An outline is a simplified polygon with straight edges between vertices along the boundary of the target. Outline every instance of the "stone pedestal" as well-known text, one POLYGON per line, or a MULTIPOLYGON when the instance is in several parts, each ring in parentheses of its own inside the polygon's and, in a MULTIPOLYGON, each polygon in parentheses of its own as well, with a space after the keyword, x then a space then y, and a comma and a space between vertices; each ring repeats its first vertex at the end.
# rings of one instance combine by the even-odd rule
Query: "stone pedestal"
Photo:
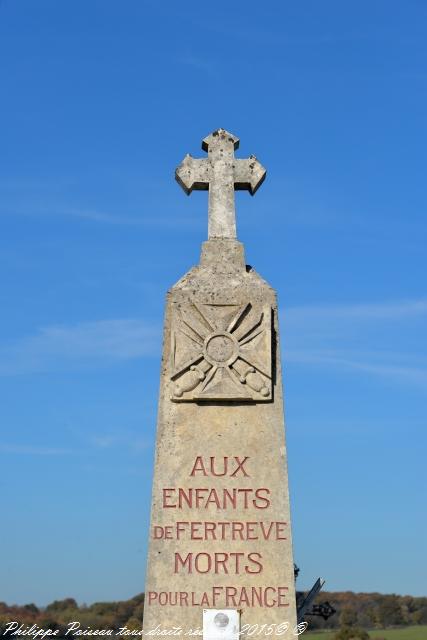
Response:
POLYGON ((202 609, 238 609, 241 613, 241 626, 289 623, 290 631, 278 634, 284 639, 292 638, 296 620, 295 596, 283 408, 276 292, 253 270, 246 267, 242 245, 234 239, 211 239, 203 245, 200 265, 190 270, 168 293, 166 309, 148 561, 145 594, 144 633, 152 629, 179 627, 185 632, 202 628, 202 609))

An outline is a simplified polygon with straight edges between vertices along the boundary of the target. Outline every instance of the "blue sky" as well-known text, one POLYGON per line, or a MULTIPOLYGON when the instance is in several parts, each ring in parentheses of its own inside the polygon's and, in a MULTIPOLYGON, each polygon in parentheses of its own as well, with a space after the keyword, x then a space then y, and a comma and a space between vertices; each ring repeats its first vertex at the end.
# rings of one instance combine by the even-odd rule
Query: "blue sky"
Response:
POLYGON ((245 244, 247 260, 278 290, 281 313, 288 446, 296 560, 301 569, 298 587, 307 588, 321 574, 330 590, 380 591, 426 595, 426 436, 427 362, 426 219, 427 5, 420 1, 305 1, 182 3, 124 0, 3 0, 0 4, 1 149, 0 158, 0 484, 2 503, 0 601, 41 604, 71 595, 81 602, 127 598, 143 590, 155 427, 164 294, 196 262, 207 231, 207 194, 195 193, 188 199, 173 180, 174 169, 187 152, 201 157, 200 139, 220 126, 241 137, 240 158, 254 153, 269 171, 266 181, 253 199, 246 193, 237 193, 238 235, 245 244))

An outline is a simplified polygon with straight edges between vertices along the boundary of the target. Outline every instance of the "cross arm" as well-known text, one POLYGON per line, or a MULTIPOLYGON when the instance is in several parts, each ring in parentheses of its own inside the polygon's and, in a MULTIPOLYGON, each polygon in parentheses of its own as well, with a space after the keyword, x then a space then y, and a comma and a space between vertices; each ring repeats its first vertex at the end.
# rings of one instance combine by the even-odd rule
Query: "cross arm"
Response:
POLYGON ((236 190, 249 190, 252 196, 261 185, 266 176, 266 170, 257 159, 255 156, 251 155, 248 159, 235 159, 234 164, 234 181, 236 190))
POLYGON ((209 190, 210 168, 210 164, 208 159, 198 159, 194 158, 188 153, 175 172, 175 178, 188 196, 193 190, 209 190))

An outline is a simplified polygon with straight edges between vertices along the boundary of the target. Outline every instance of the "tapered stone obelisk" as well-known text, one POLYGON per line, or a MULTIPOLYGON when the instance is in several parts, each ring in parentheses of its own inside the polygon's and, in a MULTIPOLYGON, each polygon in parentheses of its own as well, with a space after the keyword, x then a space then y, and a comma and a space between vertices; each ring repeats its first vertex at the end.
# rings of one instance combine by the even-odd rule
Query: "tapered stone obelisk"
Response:
MULTIPOLYGON (((236 159, 233 154, 240 140, 221 128, 204 139, 202 147, 209 155, 198 160, 187 155, 176 171, 176 179, 188 194, 194 189, 209 189, 209 236, 202 248, 200 264, 189 271, 168 293, 166 308, 147 574, 145 592, 144 634, 156 629, 180 628, 183 636, 203 627, 203 610, 239 610, 242 636, 246 636, 247 625, 273 625, 274 633, 261 635, 276 635, 287 640, 294 637, 296 614, 282 391, 277 306, 275 292, 253 269, 246 266, 243 247, 236 239, 234 193, 235 189, 247 189, 253 194, 265 178, 265 171, 255 157, 236 159)), ((227 614, 214 618, 219 637, 226 639, 227 614)))

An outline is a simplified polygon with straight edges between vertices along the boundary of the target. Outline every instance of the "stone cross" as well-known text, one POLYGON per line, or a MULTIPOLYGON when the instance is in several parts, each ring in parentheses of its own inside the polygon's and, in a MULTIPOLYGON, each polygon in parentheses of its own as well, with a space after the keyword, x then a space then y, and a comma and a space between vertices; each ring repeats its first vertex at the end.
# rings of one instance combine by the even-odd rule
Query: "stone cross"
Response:
MULTIPOLYGON (((258 640, 272 633, 279 640, 296 640, 297 623, 281 375, 278 307, 274 290, 253 268, 246 267, 244 247, 235 237, 234 189, 247 189, 253 194, 264 178, 265 171, 255 158, 234 159, 238 139, 221 128, 202 141, 208 158, 195 159, 187 155, 175 176, 188 194, 193 189, 209 189, 209 239, 203 243, 199 265, 194 266, 167 292, 149 544, 145 591, 144 632, 146 640, 181 629, 182 638, 204 632, 203 640, 232 640, 249 638, 255 628, 258 640)), ((282 267, 276 255, 277 269, 282 267)))
POLYGON ((195 159, 188 153, 176 171, 176 179, 188 196, 194 190, 209 190, 209 217, 208 238, 236 238, 235 206, 234 195, 234 190, 247 190, 253 195, 265 179, 266 171, 253 154, 248 159, 238 159, 234 158, 234 152, 239 146, 239 138, 222 129, 218 129, 204 139, 202 143, 202 149, 208 152, 208 158, 195 159))

